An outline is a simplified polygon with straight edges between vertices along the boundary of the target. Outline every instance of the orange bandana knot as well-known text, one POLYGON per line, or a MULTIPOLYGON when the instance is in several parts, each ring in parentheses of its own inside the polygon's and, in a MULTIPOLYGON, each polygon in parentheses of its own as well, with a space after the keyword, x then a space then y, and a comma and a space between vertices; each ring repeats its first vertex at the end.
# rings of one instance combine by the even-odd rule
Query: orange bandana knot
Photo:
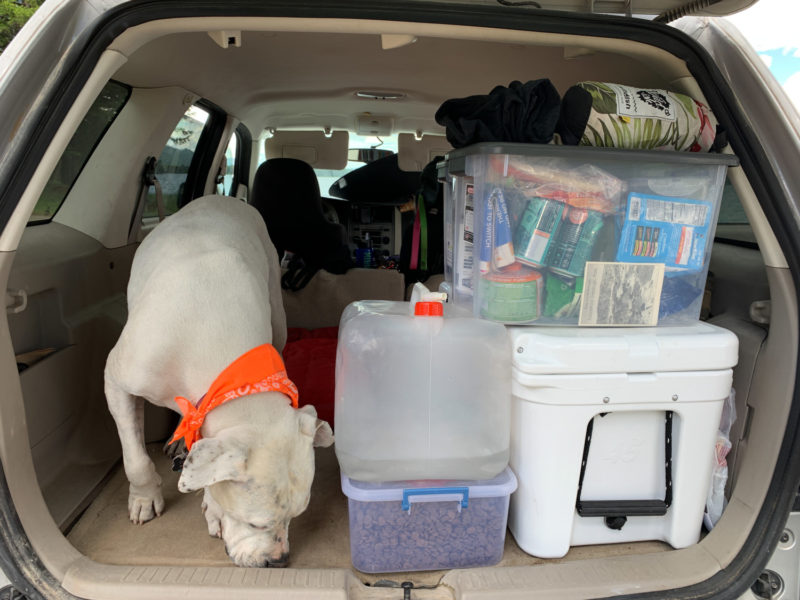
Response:
POLYGON ((298 408, 298 390, 292 381, 288 378, 282 358, 275 348, 270 344, 264 344, 245 353, 228 366, 214 381, 205 395, 201 398, 196 407, 184 397, 174 397, 183 417, 175 431, 171 443, 185 437, 187 452, 194 442, 201 438, 200 430, 207 414, 216 407, 228 401, 251 394, 274 391, 281 392, 289 397, 294 408, 298 408))

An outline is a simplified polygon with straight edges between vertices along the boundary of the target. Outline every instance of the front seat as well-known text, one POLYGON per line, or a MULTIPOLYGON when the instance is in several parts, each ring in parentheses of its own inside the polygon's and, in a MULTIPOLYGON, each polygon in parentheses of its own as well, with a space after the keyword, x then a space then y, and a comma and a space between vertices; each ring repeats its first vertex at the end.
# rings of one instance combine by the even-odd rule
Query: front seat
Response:
POLYGON ((303 161, 290 158, 273 158, 262 163, 256 172, 251 193, 251 203, 261 214, 265 221, 270 236, 281 259, 286 251, 292 252, 295 258, 295 266, 282 278, 284 289, 301 289, 318 269, 324 269, 332 273, 344 273, 352 266, 345 227, 325 219, 317 178, 311 166, 303 161), (302 274, 298 260, 302 259, 302 274))

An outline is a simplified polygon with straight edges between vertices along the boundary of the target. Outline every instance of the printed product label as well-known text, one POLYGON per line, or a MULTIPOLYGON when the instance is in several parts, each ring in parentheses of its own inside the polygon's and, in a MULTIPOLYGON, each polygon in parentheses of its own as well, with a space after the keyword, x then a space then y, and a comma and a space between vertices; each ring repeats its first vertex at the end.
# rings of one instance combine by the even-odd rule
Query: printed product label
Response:
POLYGON ((527 322, 539 318, 541 311, 541 298, 542 278, 531 281, 515 282, 500 282, 481 279, 480 314, 485 318, 499 322, 516 323, 527 322))
POLYGON ((529 203, 516 230, 516 238, 515 245, 516 257, 523 263, 538 266, 545 266, 545 255, 560 224, 564 207, 563 203, 542 198, 532 198, 529 203))
POLYGON ((645 118, 653 118, 670 121, 675 121, 678 116, 674 102, 663 90, 651 89, 642 89, 614 84, 603 84, 615 91, 617 104, 617 113, 622 116, 645 118))
POLYGON ((568 211, 567 217, 561 225, 546 258, 546 264, 556 272, 574 277, 583 275, 585 263, 591 256, 598 233, 603 226, 603 219, 600 213, 572 207, 568 211))
POLYGON ((669 269, 699 271, 704 268, 711 224, 712 206, 711 202, 646 195, 631 193, 628 199, 628 208, 616 257, 619 262, 662 263, 669 269))
POLYGON ((474 240, 474 213, 473 198, 474 186, 471 184, 467 184, 465 190, 465 200, 466 198, 464 214, 464 234, 463 236, 464 240, 472 244, 474 240))
POLYGON ((458 237, 458 246, 456 250, 455 288, 458 292, 471 295, 473 288, 473 269, 474 265, 473 258, 474 224, 474 187, 473 183, 466 183, 463 190, 465 200, 464 206, 462 232, 458 237))
POLYGON ((483 206, 483 227, 481 231, 481 244, 479 261, 479 269, 481 273, 487 273, 496 268, 502 268, 515 263, 508 209, 501 188, 495 188, 486 196, 483 206))

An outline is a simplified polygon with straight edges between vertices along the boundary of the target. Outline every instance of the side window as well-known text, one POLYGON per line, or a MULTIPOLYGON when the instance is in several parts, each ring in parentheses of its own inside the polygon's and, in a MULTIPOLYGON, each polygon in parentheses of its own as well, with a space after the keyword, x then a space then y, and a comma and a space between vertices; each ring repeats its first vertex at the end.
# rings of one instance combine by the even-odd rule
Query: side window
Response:
POLYGON ((221 179, 218 178, 216 190, 218 194, 235 196, 236 190, 234 189, 235 181, 235 177, 236 161, 240 154, 240 139, 235 131, 228 144, 225 154, 226 159, 224 172, 221 179))
MULTIPOLYGON (((161 186, 166 215, 170 215, 177 211, 193 158, 201 136, 209 120, 210 112, 194 104, 184 114, 173 131, 165 147, 158 158, 156 166, 156 176, 161 186)), ((155 189, 151 187, 148 194, 143 213, 143 218, 158 217, 155 189)))
POLYGON ((102 90, 90 108, 64 151, 39 198, 28 223, 46 222, 52 218, 61 205, 105 133, 130 97, 130 88, 111 80, 102 90))
POLYGON ((726 180, 723 191, 720 207, 718 223, 735 225, 740 224, 748 224, 749 222, 734 187, 729 180, 726 180))
POLYGON ((757 244, 755 236, 739 197, 729 178, 724 185, 715 237, 715 242, 729 243, 756 248, 757 244))

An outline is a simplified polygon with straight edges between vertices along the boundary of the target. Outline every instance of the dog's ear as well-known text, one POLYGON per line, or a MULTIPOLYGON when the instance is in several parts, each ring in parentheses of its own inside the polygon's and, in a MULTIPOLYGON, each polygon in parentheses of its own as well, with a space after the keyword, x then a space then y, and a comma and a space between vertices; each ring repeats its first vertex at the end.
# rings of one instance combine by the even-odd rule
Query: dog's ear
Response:
POLYGON ((301 433, 313 437, 313 445, 319 447, 328 447, 333 444, 334 440, 332 429, 328 423, 317 418, 316 409, 311 405, 306 405, 298 409, 299 425, 301 433))
POLYGON ((178 484, 179 492, 189 492, 197 490, 221 481, 241 479, 245 472, 248 450, 246 446, 237 439, 205 438, 194 443, 183 465, 183 469, 178 484))

